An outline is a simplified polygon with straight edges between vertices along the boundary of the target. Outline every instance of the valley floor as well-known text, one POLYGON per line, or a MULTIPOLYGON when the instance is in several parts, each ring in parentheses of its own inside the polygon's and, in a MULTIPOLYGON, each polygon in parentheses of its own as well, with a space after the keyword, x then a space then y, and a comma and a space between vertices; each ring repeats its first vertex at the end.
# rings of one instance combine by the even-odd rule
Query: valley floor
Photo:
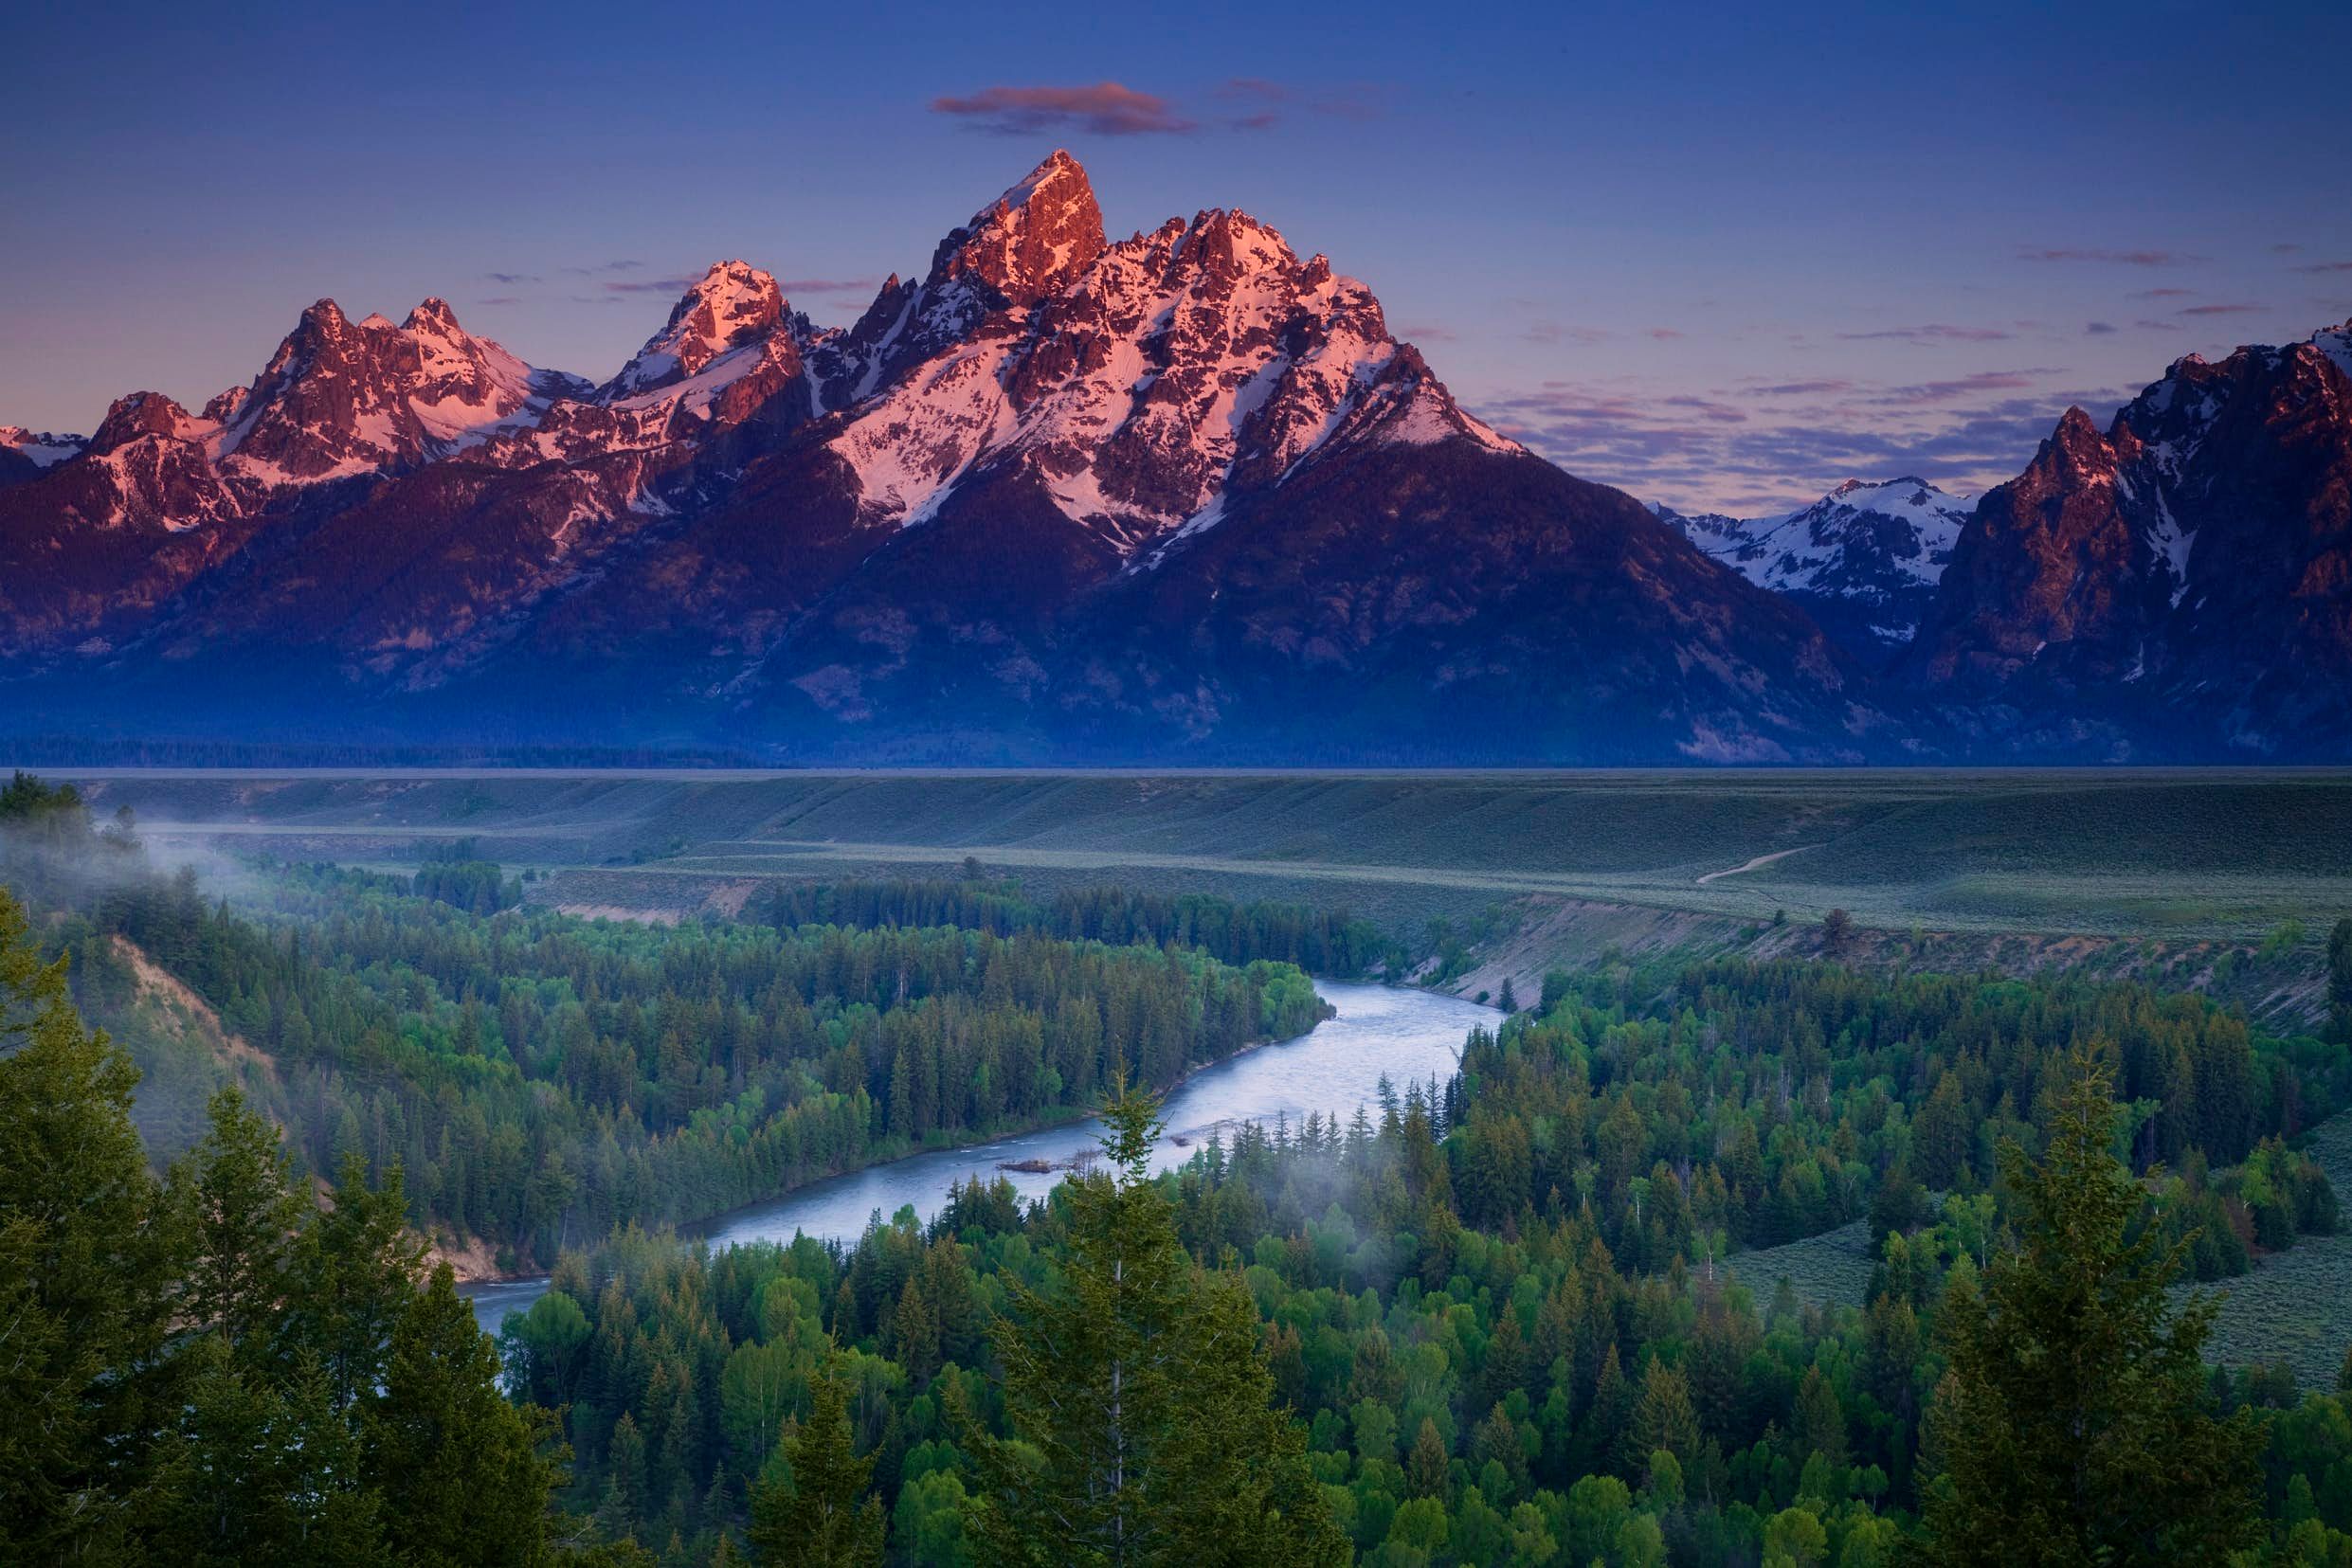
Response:
POLYGON ((2056 963, 2211 989, 2267 1016, 2310 1018, 2324 926, 2352 906, 2352 771, 2299 769, 1249 772, 262 771, 99 769, 73 774, 101 812, 131 805, 152 842, 190 855, 247 853, 402 867, 461 843, 514 869, 537 871, 532 897, 584 913, 652 919, 733 911, 765 881, 960 874, 968 858, 1041 892, 1098 884, 1347 907, 1418 943, 1441 928, 1469 952, 1447 979, 1466 996, 1619 952, 1817 952, 1818 921, 1834 907, 1853 912, 1861 959, 2020 973, 2056 963))

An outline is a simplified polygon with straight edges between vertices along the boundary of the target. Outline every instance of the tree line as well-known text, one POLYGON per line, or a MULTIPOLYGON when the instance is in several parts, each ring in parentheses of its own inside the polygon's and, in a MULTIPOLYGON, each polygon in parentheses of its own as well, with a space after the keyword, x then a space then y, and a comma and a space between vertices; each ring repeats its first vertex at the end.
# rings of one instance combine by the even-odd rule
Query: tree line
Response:
POLYGON ((225 1031, 265 1054, 272 1071, 246 1086, 283 1125, 305 1170, 331 1171, 353 1154, 373 1181, 398 1164, 417 1225, 491 1243, 517 1269, 626 1224, 684 1222, 911 1149, 1002 1133, 1090 1109, 1116 1071, 1156 1089, 1258 1041, 1303 1033, 1329 1012, 1296 965, 1264 957, 1229 964, 1189 946, 1058 936, 1031 923, 903 925, 924 903, 919 890, 856 889, 872 924, 730 922, 661 927, 589 921, 510 903, 495 868, 465 859, 429 863, 412 879, 323 866, 288 868, 270 876, 265 916, 206 897, 190 869, 168 876, 149 869, 128 823, 99 832, 73 793, 19 778, 20 820, 0 828, 9 865, 44 868, 47 946, 71 953, 77 999, 101 1017, 130 1018, 138 985, 120 938, 213 1007, 225 1031))

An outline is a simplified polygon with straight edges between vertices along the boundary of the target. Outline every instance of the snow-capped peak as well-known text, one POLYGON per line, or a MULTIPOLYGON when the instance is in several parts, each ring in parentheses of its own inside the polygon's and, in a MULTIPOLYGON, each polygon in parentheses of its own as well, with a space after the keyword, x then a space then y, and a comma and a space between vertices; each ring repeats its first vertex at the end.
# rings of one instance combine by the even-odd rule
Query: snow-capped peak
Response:
POLYGON ((950 500, 1004 482, 1042 491, 1059 512, 1140 568, 1161 560, 1167 544, 1216 525, 1227 491, 1271 489, 1320 454, 1365 442, 1419 445, 1463 438, 1500 452, 1518 448, 1457 409, 1417 353, 1396 343, 1370 291, 1317 256, 1302 261, 1273 228, 1241 212, 1212 208, 1112 245, 1100 244, 1099 217, 1076 163, 1058 155, 950 237, 924 285, 885 291, 837 354, 820 356, 828 377, 853 381, 856 416, 828 442, 858 476, 861 516, 906 527, 947 516, 950 500), (1063 279, 1022 307, 1022 295, 1063 279))
POLYGON ((1089 266, 1107 245, 1100 211, 1084 169, 1065 152, 1058 151, 944 240, 934 258, 931 281, 933 286, 952 278, 984 281, 1009 304, 1025 305, 1059 290, 1089 266))
POLYGON ((737 259, 715 263, 679 299, 663 328, 655 333, 604 390, 605 400, 615 401, 639 396, 697 375, 721 355, 769 335, 784 321, 785 302, 774 277, 737 259))
POLYGON ((353 324, 331 298, 311 305, 248 390, 225 392, 207 405, 212 455, 223 474, 256 497, 287 487, 405 467, 478 447, 493 437, 534 423, 553 399, 586 392, 573 377, 534 369, 496 343, 466 333, 444 299, 427 297, 398 325, 375 313, 353 324))
POLYGON ((2331 362, 2348 379, 2352 379, 2352 318, 2343 324, 2317 332, 2310 340, 2311 346, 2331 362))
POLYGON ((1689 516, 1657 507, 1657 515, 1678 528, 1700 550, 1769 590, 1799 597, 1826 623, 1837 617, 1856 621, 1852 633, 1856 642, 1887 648, 1909 640, 1970 513, 1972 505, 1914 476, 1880 481, 1847 478, 1814 504, 1784 514, 1746 520, 1713 514, 1689 516))

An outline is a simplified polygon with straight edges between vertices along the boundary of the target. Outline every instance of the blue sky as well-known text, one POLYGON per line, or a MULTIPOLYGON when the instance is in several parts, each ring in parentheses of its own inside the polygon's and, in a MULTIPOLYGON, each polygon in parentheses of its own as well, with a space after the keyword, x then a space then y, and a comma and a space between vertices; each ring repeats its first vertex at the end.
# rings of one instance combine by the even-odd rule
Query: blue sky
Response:
POLYGON ((603 378, 662 320, 676 278, 734 255, 773 270, 820 321, 851 320, 885 273, 921 270, 939 236, 1059 144, 1088 165, 1113 237, 1211 206, 1242 207, 1368 283, 1464 403, 1580 473, 1674 505, 1756 511, 1810 497, 1845 477, 1913 472, 1967 492, 2013 474, 2070 399, 2105 415, 2178 355, 2296 337, 2352 315, 2352 7, 2145 3, 1928 13, 1918 8, 1221 6, 1075 8, 552 8, 488 17, 435 7, 90 8, 71 27, 14 31, 0 105, 0 422, 86 431, 116 394, 149 387, 191 404, 254 375, 304 304, 321 296, 396 317, 428 293, 531 361, 603 378))

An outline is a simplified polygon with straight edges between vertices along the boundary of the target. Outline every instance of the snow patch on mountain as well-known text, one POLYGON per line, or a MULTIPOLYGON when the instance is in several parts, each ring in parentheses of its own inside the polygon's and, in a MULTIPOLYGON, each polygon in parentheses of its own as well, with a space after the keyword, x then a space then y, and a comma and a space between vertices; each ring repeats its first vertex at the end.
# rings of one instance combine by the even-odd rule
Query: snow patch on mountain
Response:
POLYGON ((712 363, 772 333, 784 323, 785 302, 774 276, 739 260, 715 263, 679 299, 667 321, 602 391, 604 402, 627 403, 673 383, 700 375, 712 363))
POLYGON ((9 447, 43 470, 81 454, 89 444, 89 438, 79 435, 31 431, 22 426, 7 424, 0 426, 0 446, 9 447))
POLYGON ((1970 513, 1971 505, 1915 477, 1876 482, 1849 479, 1810 506, 1778 516, 1744 520, 1717 514, 1687 516, 1655 505, 1652 512, 1676 527, 1702 551, 1766 590, 1796 597, 1825 621, 1871 644, 1865 651, 1880 653, 1910 640, 1970 513))
POLYGON ((1276 231, 1247 214, 1214 208, 1105 247, 1093 244, 1092 194, 1080 201, 1075 164, 1050 163, 942 246, 942 260, 918 290, 889 284, 847 340, 813 354, 826 381, 880 382, 830 443, 857 477, 862 515, 871 521, 928 522, 972 476, 1029 472, 1059 512, 1133 565, 1159 561, 1164 542, 1194 531, 1228 489, 1276 486, 1318 451, 1358 439, 1423 445, 1458 437, 1498 451, 1518 448, 1458 409, 1417 355, 1389 335, 1377 301, 1359 280, 1335 276, 1322 256, 1301 261, 1276 231), (1050 189, 1062 213, 1043 228, 1068 242, 1038 246, 1006 235, 1014 218, 1037 214, 1050 189), (1058 291, 1022 305, 1020 297, 1080 253, 1088 262, 1058 291), (945 334, 946 346, 920 357, 896 359, 945 334))

